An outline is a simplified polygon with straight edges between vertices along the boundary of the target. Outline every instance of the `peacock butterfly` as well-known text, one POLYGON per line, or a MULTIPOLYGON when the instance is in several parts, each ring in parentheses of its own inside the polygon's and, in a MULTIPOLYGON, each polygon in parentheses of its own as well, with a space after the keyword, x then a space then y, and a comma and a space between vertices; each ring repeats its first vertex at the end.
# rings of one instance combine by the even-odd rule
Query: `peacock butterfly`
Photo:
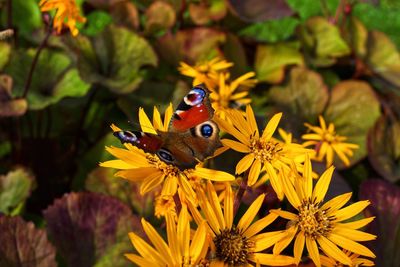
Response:
POLYGON ((163 162, 174 165, 182 170, 192 168, 198 163, 203 161, 208 157, 214 154, 215 150, 222 145, 219 139, 219 129, 216 123, 212 119, 214 112, 209 99, 209 91, 203 84, 193 87, 191 90, 181 101, 173 115, 167 132, 162 132, 158 131, 157 135, 138 131, 117 131, 113 134, 123 143, 129 143, 150 153, 156 154, 163 162))

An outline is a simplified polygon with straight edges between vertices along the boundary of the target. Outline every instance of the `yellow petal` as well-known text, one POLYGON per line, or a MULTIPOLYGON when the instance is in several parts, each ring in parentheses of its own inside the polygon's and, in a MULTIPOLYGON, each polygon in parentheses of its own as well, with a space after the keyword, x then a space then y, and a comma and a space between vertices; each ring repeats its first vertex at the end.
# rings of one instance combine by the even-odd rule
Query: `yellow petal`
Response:
MULTIPOLYGON (((179 252, 174 254, 174 258, 176 255, 176 259, 177 259, 181 260, 182 256, 188 257, 190 255, 188 255, 190 247, 190 218, 187 210, 187 206, 183 204, 178 219, 178 225, 177 232, 174 233, 177 235, 178 246, 179 252)), ((173 216, 169 215, 170 218, 173 218, 173 216)))
POLYGON ((315 187, 312 195, 312 199, 315 199, 317 203, 320 202, 322 202, 328 190, 333 172, 334 171, 334 167, 332 165, 329 169, 324 172, 318 180, 318 181, 315 187))
POLYGON ((103 162, 99 164, 101 167, 105 167, 117 169, 131 169, 135 166, 133 166, 129 164, 124 161, 120 160, 108 160, 110 161, 103 162))
POLYGON ((324 204, 322 205, 321 210, 327 210, 329 214, 335 212, 346 204, 350 199, 352 195, 352 193, 350 192, 338 196, 328 201, 324 204))
POLYGON ((229 183, 226 183, 226 187, 224 203, 224 217, 226 225, 227 228, 231 229, 233 221, 233 212, 234 198, 234 194, 231 187, 229 183))
POLYGON ((218 196, 211 182, 209 180, 207 183, 207 192, 209 196, 209 202, 218 220, 219 226, 220 224, 220 229, 226 229, 224 217, 218 196))
POLYGON ((285 194, 285 195, 292 206, 297 209, 301 206, 301 202, 296 191, 289 178, 288 177, 284 177, 280 180, 282 180, 283 190, 285 194))
POLYGON ((325 253, 327 255, 333 259, 334 259, 340 262, 345 265, 352 266, 352 262, 350 258, 340 249, 333 243, 329 240, 323 236, 320 236, 317 240, 322 249, 325 253))
POLYGON ((246 108, 246 117, 250 127, 252 133, 255 133, 255 137, 258 138, 259 138, 259 134, 258 127, 256 122, 254 113, 250 105, 247 105, 246 108))
POLYGON ((217 116, 214 116, 214 120, 218 125, 221 129, 230 134, 240 141, 242 143, 247 146, 251 145, 250 144, 249 139, 245 134, 238 131, 234 126, 230 124, 226 121, 222 119, 217 116))
POLYGON ((167 233, 168 243, 172 256, 171 258, 173 262, 174 260, 174 264, 177 264, 176 260, 181 258, 182 256, 180 252, 180 249, 178 239, 179 234, 177 234, 177 231, 174 217, 171 213, 167 213, 165 217, 166 221, 166 227, 167 233))
POLYGON ((282 116, 282 113, 277 113, 272 117, 266 126, 264 130, 261 138, 263 141, 267 141, 270 140, 274 133, 279 123, 282 116))
POLYGON ((365 226, 375 219, 375 217, 370 217, 368 218, 367 218, 351 222, 345 223, 339 223, 336 225, 342 225, 344 227, 352 229, 359 229, 365 226))
POLYGON ((282 185, 278 177, 274 168, 270 163, 266 162, 264 165, 264 167, 266 170, 270 178, 271 185, 273 188, 279 199, 282 200, 284 196, 283 194, 283 190, 282 185))
POLYGON ((342 221, 350 218, 353 217, 359 213, 367 207, 367 206, 371 203, 367 200, 363 201, 360 201, 346 207, 333 213, 333 214, 336 218, 337 221, 342 221))
POLYGON ((274 221, 278 216, 279 215, 275 213, 271 213, 261 219, 258 220, 251 225, 243 234, 248 238, 249 238, 255 235, 261 231, 274 221))
POLYGON ((154 266, 163 266, 163 265, 162 261, 161 263, 153 261, 149 260, 151 259, 146 259, 137 255, 133 254, 125 254, 124 256, 131 261, 141 267, 154 266))
POLYGON ((158 252, 146 242, 144 240, 134 233, 129 233, 129 236, 132 243, 135 248, 144 258, 148 259, 153 262, 157 262, 161 263, 161 264, 165 262, 158 252))
POLYGON ((173 114, 173 107, 171 102, 168 107, 165 111, 164 118, 164 131, 167 131, 173 114))
POLYGON ((169 176, 165 179, 162 190, 161 195, 173 196, 177 192, 177 188, 178 186, 176 177, 172 176, 169 176))
POLYGON ((288 220, 297 221, 298 219, 297 215, 293 213, 286 211, 285 211, 278 209, 273 209, 269 211, 272 213, 274 213, 278 215, 283 218, 287 219, 288 220))
POLYGON ((250 171, 248 177, 248 186, 251 186, 255 184, 260 174, 261 168, 261 161, 257 159, 256 158, 252 165, 250 169, 250 171))
POLYGON ((190 258, 191 256, 193 262, 198 262, 200 259, 201 252, 204 250, 202 249, 208 245, 206 230, 205 223, 204 221, 203 223, 199 225, 193 237, 190 247, 190 258))
POLYGON ((160 112, 158 110, 156 106, 154 106, 153 111, 153 124, 155 128, 156 129, 162 131, 164 130, 163 124, 161 118, 160 112))
POLYGON ((342 236, 331 233, 328 237, 329 240, 343 248, 354 253, 365 256, 375 258, 375 256, 373 252, 366 247, 352 240, 342 236))
POLYGON ((243 153, 249 153, 251 151, 249 147, 239 142, 233 140, 227 139, 222 139, 221 141, 223 145, 228 147, 236 151, 243 153))
POLYGON ((304 249, 305 241, 305 237, 304 233, 300 231, 297 235, 295 240, 294 247, 294 255, 296 262, 297 266, 298 265, 301 259, 302 254, 304 249))
POLYGON ((332 233, 334 233, 350 239, 354 241, 366 241, 375 240, 376 238, 376 236, 368 233, 365 233, 361 231, 353 229, 347 228, 341 224, 337 224, 332 233))
POLYGON ((196 167, 194 171, 194 175, 196 175, 202 178, 207 179, 213 181, 217 181, 222 182, 227 181, 231 181, 235 180, 235 177, 232 175, 226 172, 216 170, 200 167, 196 167))
POLYGON ((293 226, 289 228, 284 232, 286 233, 284 237, 276 243, 273 249, 273 254, 277 255, 281 253, 291 242, 295 236, 295 235, 297 231, 297 226, 293 226))
POLYGON ((256 260, 261 264, 269 266, 285 266, 290 265, 295 263, 294 258, 292 257, 281 255, 277 255, 262 253, 254 253, 253 255, 256 260))
POLYGON ((123 149, 114 147, 106 147, 106 151, 108 152, 117 158, 122 160, 133 167, 146 167, 150 166, 145 156, 143 151, 138 151, 139 149, 135 147, 132 151, 130 150, 123 149))
POLYGON ((248 154, 241 159, 236 166, 236 174, 240 174, 246 171, 253 163, 254 159, 254 155, 251 153, 252 154, 248 154))
POLYGON ((147 235, 150 240, 153 244, 159 253, 160 253, 166 263, 173 265, 171 252, 170 251, 167 245, 157 232, 152 225, 143 219, 142 218, 142 223, 143 229, 147 235))
POLYGON ((164 175, 157 172, 155 173, 151 174, 142 182, 140 189, 140 194, 144 195, 146 193, 151 191, 158 186, 164 181, 164 175))
POLYGON ((251 238, 250 241, 254 242, 255 245, 253 249, 254 252, 259 252, 264 250, 272 246, 278 242, 280 240, 286 236, 286 232, 284 231, 272 231, 274 232, 270 232, 262 233, 251 238))
POLYGON ((144 167, 142 168, 138 168, 126 170, 118 171, 115 175, 115 176, 124 178, 125 179, 135 182, 141 182, 145 180, 151 175, 156 174, 162 177, 162 173, 158 170, 152 167, 144 167))
POLYGON ((309 254, 311 259, 312 259, 314 263, 317 267, 321 267, 320 258, 318 248, 315 240, 306 237, 306 244, 307 250, 309 254))
POLYGON ((304 164, 304 169, 303 176, 305 180, 304 187, 305 198, 310 199, 312 196, 312 188, 313 184, 312 173, 312 168, 311 161, 308 154, 306 154, 306 158, 304 164))
POLYGON ((139 122, 141 126, 142 131, 148 133, 153 134, 157 134, 157 132, 154 128, 150 120, 144 111, 144 109, 143 108, 139 108, 139 122))
POLYGON ((246 231, 249 226, 254 219, 258 212, 261 207, 262 204, 265 197, 265 195, 263 194, 257 197, 257 198, 250 206, 240 220, 237 226, 242 231, 246 231))

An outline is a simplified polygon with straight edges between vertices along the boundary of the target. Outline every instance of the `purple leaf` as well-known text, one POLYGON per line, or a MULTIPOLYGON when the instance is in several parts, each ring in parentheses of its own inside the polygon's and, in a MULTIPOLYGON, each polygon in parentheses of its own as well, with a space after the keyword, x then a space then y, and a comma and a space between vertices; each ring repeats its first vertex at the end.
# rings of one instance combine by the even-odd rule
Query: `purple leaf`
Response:
POLYGON ((400 265, 400 255, 399 251, 400 243, 400 187, 383 180, 373 179, 372 180, 368 180, 361 184, 360 193, 360 199, 367 199, 371 201, 371 205, 364 211, 370 216, 376 216, 375 220, 369 225, 367 231, 372 233, 378 236, 377 240, 370 242, 372 250, 376 253, 376 266, 394 267, 400 265))
POLYGON ((56 254, 55 249, 51 243, 47 239, 47 235, 45 231, 41 229, 36 229, 32 222, 25 222, 21 217, 12 217, 0 216, 0 266, 13 267, 56 267, 55 254, 56 254))
POLYGON ((264 1, 256 0, 249 0, 245 1, 241 0, 230 0, 228 1, 230 9, 233 13, 243 20, 249 22, 258 22, 267 20, 280 18, 292 15, 294 12, 286 2, 285 0, 262 0, 264 1))
MULTIPOLYGON (((67 260, 67 265, 76 267, 93 266, 97 262, 114 246, 119 244, 121 240, 126 239, 128 232, 132 232, 134 224, 139 224, 139 219, 133 216, 130 209, 124 204, 114 198, 96 193, 81 193, 70 193, 55 201, 53 205, 49 207, 44 211, 44 215, 47 225, 49 234, 54 241, 59 253, 67 260)), ((121 256, 125 251, 121 251, 121 256)))

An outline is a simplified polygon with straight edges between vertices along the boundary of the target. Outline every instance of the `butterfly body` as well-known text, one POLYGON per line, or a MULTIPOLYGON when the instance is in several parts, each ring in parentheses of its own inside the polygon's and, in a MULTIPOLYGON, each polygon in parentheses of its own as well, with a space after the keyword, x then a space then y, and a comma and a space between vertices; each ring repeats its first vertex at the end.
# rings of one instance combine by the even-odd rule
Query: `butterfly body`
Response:
POLYGON ((143 133, 145 132, 120 131, 114 132, 115 136, 120 139, 122 143, 129 143, 142 149, 146 152, 156 154, 162 161, 176 166, 182 170, 192 168, 198 163, 213 155, 216 149, 221 146, 219 138, 219 129, 216 123, 212 121, 214 111, 210 103, 209 97, 209 92, 203 85, 198 85, 193 88, 184 98, 178 106, 172 118, 167 132, 158 131, 157 134, 143 133))

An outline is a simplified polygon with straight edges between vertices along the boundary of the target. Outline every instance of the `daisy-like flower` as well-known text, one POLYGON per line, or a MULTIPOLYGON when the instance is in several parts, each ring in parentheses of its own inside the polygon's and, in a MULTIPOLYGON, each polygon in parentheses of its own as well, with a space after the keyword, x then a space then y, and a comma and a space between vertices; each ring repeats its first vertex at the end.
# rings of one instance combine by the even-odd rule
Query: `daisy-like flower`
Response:
POLYGON ((303 143, 303 147, 314 146, 316 153, 315 159, 321 162, 325 156, 326 160, 326 166, 328 167, 332 165, 334 160, 335 153, 345 165, 348 166, 350 165, 349 157, 353 156, 353 150, 360 147, 356 144, 348 143, 344 142, 348 137, 338 135, 335 131, 335 127, 333 123, 329 123, 327 128, 326 123, 322 116, 319 116, 320 127, 311 125, 305 122, 305 126, 314 133, 304 134, 301 139, 309 140, 303 143))
POLYGON ((56 11, 53 22, 53 26, 59 34, 64 26, 67 26, 73 36, 76 36, 79 32, 76 27, 76 23, 78 22, 82 23, 86 22, 86 18, 82 17, 79 13, 79 9, 75 1, 76 0, 41 0, 39 4, 41 12, 44 12, 56 9, 56 11))
POLYGON ((226 119, 226 110, 230 110, 242 106, 249 104, 251 100, 248 96, 249 91, 247 91, 256 85, 257 79, 250 79, 255 76, 255 72, 249 72, 228 83, 229 73, 219 73, 219 82, 217 87, 211 91, 210 98, 212 102, 212 106, 215 111, 217 116, 221 117, 222 119, 226 119), (240 86, 244 90, 237 91, 240 86))
POLYGON ((282 187, 282 182, 278 175, 279 170, 284 169, 289 169, 292 163, 295 162, 297 168, 301 170, 305 158, 305 154, 310 151, 300 145, 287 142, 282 142, 277 140, 272 137, 277 127, 283 113, 279 113, 273 116, 266 126, 261 136, 260 135, 253 111, 249 104, 244 115, 240 111, 234 110, 226 111, 231 123, 217 117, 214 119, 219 125, 221 129, 235 137, 238 141, 227 139, 220 140, 223 145, 242 153, 246 154, 238 163, 236 167, 236 174, 241 174, 248 171, 247 180, 248 187, 256 184, 261 172, 266 171, 268 176, 263 176, 269 179, 274 190, 280 199, 284 198, 282 187))
POLYGON ((153 245, 153 247, 133 232, 129 234, 132 244, 140 255, 134 254, 126 254, 125 256, 131 261, 140 266, 146 267, 150 266, 161 267, 178 267, 185 266, 189 267, 202 266, 208 249, 208 243, 205 223, 200 223, 196 231, 191 236, 190 221, 190 216, 184 204, 179 214, 178 222, 175 224, 175 216, 171 214, 166 214, 167 244, 150 223, 142 219, 142 226, 147 236, 153 245))
POLYGON ((357 242, 373 240, 377 236, 358 230, 372 221, 374 217, 349 222, 345 222, 359 213, 369 205, 370 201, 360 201, 343 208, 342 208, 350 199, 352 194, 348 193, 340 195, 324 203, 323 202, 324 198, 329 186, 334 169, 332 166, 323 173, 314 187, 311 175, 312 171, 311 162, 308 155, 304 165, 304 171, 302 176, 299 175, 293 182, 289 179, 283 179, 283 185, 285 194, 289 202, 295 209, 296 213, 280 210, 272 210, 271 212, 279 215, 284 218, 290 220, 287 224, 286 235, 284 238, 275 244, 273 252, 278 254, 290 244, 294 238, 294 255, 297 264, 299 263, 305 246, 314 263, 317 267, 321 266, 320 248, 325 255, 334 260, 346 266, 352 266, 353 262, 350 256, 344 252, 340 247, 353 253, 364 256, 374 258, 374 252, 357 242))
MULTIPOLYGON (((360 255, 352 253, 348 251, 344 250, 345 254, 351 259, 352 263, 349 267, 369 266, 375 266, 374 262, 370 260, 363 258, 360 257, 360 255)), ((342 263, 324 255, 321 255, 321 262, 322 266, 329 267, 346 267, 342 263)))
MULTIPOLYGON (((179 186, 188 198, 192 201, 196 201, 196 195, 192 187, 191 181, 197 181, 202 178, 217 181, 230 181, 234 180, 234 176, 225 172, 215 170, 201 167, 198 165, 193 169, 181 170, 175 166, 167 163, 159 159, 157 155, 144 152, 143 150, 126 142, 125 148, 109 147, 105 147, 108 152, 117 158, 117 159, 100 163, 100 166, 118 169, 120 170, 114 175, 132 181, 140 183, 140 193, 144 194, 153 190, 162 184, 161 195, 168 196, 174 196, 179 186)), ((169 123, 173 113, 171 104, 166 110, 163 123, 160 113, 156 107, 154 107, 153 118, 153 124, 150 120, 142 108, 139 111, 139 120, 142 131, 153 134, 157 134, 157 131, 167 131, 169 123)), ((122 131, 117 126, 112 125, 113 132, 122 131)))
POLYGON ((260 195, 251 205, 236 225, 233 223, 234 217, 234 194, 230 185, 226 182, 226 188, 224 194, 223 209, 214 187, 211 182, 207 182, 205 191, 198 189, 199 202, 204 218, 192 203, 188 203, 189 210, 197 224, 201 224, 206 219, 208 231, 212 238, 211 249, 212 252, 210 266, 252 266, 262 264, 273 266, 284 266, 294 263, 294 259, 290 256, 261 253, 266 249, 273 246, 273 244, 284 237, 284 231, 261 232, 278 217, 276 214, 269 214, 264 217, 253 222, 263 202, 265 195, 260 195))
POLYGON ((191 66, 183 62, 180 62, 180 66, 178 69, 180 73, 186 76, 192 77, 194 78, 193 82, 193 86, 204 83, 210 90, 214 89, 218 84, 218 77, 219 73, 220 73, 233 65, 233 63, 227 61, 216 57, 209 61, 200 62, 194 66, 191 66))

